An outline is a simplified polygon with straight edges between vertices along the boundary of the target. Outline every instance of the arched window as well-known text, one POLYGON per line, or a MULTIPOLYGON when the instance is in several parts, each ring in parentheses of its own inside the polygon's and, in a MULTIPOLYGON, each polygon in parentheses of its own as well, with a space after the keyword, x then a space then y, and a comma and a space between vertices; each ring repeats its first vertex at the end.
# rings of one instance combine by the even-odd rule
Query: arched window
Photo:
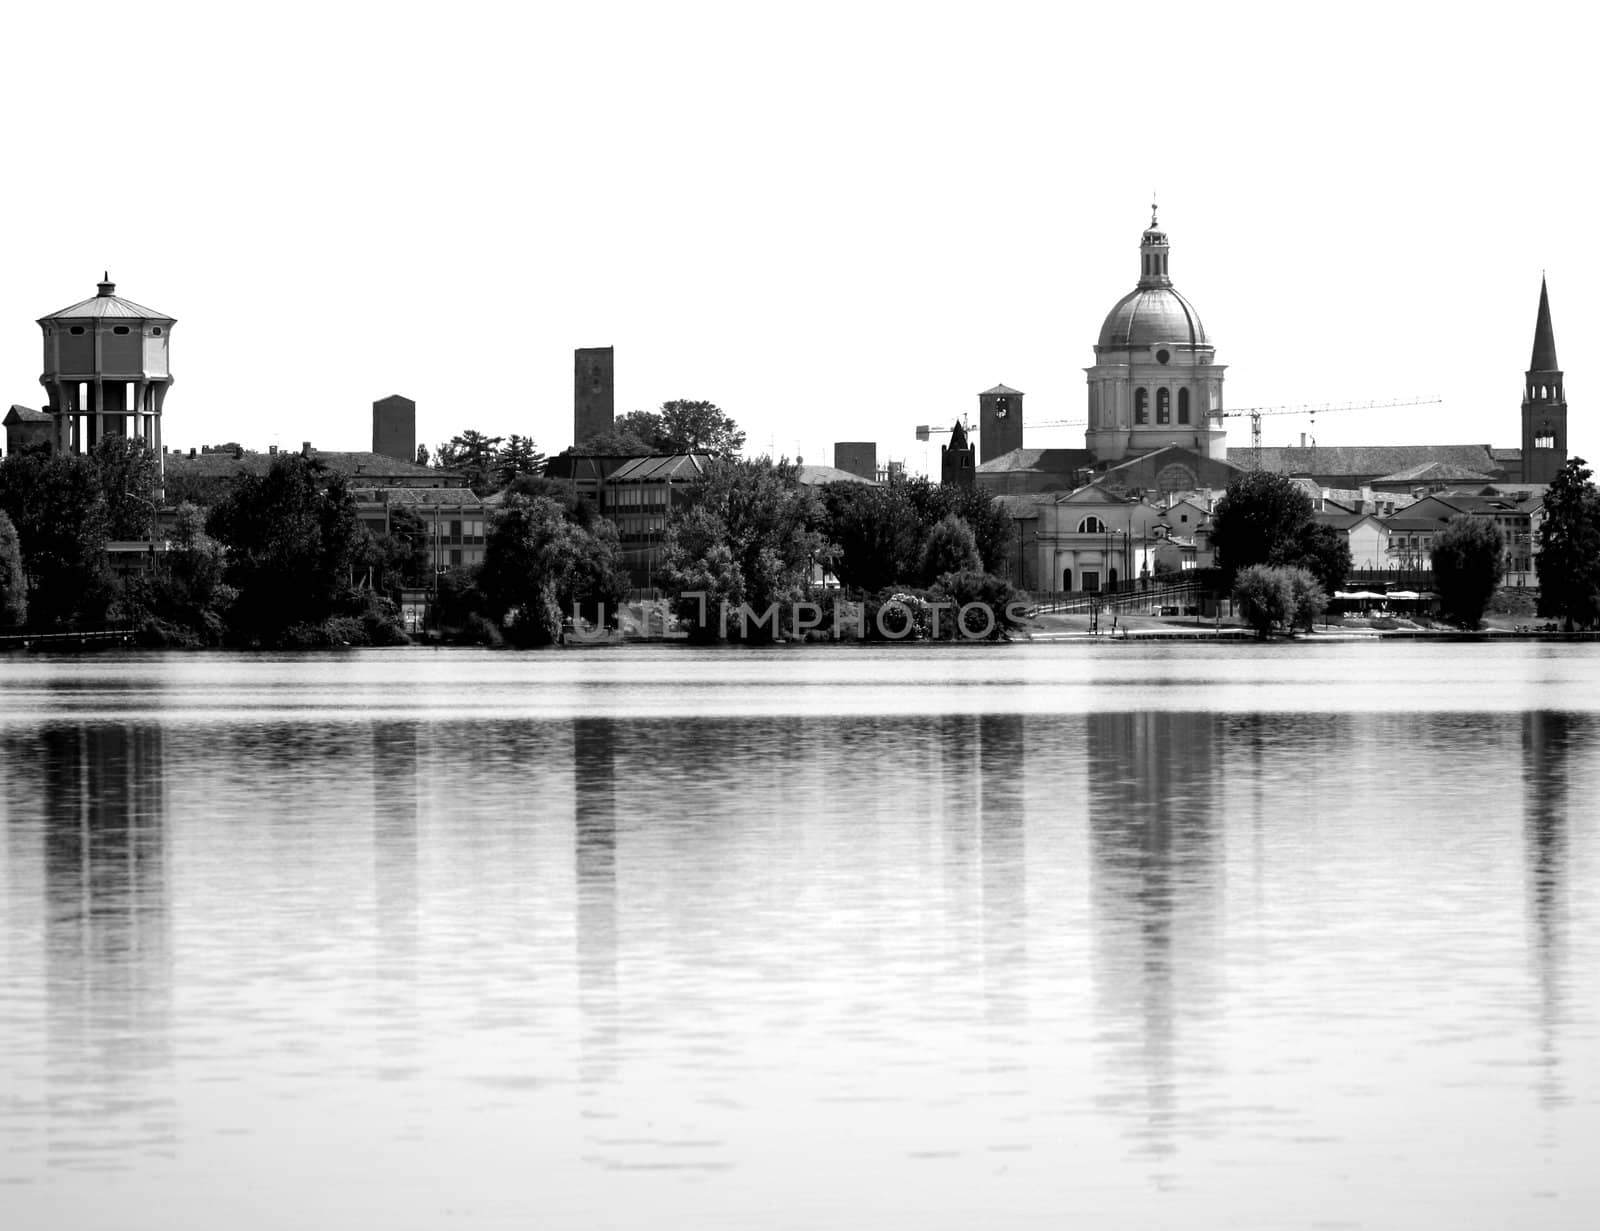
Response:
POLYGON ((1190 412, 1190 394, 1187 387, 1179 390, 1178 399, 1178 423, 1187 424, 1191 423, 1190 412))
POLYGON ((1078 526, 1078 533, 1085 534, 1106 533, 1106 524, 1096 516, 1091 515, 1083 519, 1078 526))
POLYGON ((1164 387, 1157 391, 1157 410, 1156 419, 1157 423, 1162 425, 1169 424, 1171 420, 1170 407, 1170 391, 1164 387))
POLYGON ((1135 424, 1148 424, 1148 391, 1144 388, 1139 388, 1135 394, 1134 420, 1135 424))
POLYGON ((1062 579, 1062 590, 1068 592, 1072 591, 1072 582, 1073 576, 1072 569, 1068 568, 1063 570, 1062 579))

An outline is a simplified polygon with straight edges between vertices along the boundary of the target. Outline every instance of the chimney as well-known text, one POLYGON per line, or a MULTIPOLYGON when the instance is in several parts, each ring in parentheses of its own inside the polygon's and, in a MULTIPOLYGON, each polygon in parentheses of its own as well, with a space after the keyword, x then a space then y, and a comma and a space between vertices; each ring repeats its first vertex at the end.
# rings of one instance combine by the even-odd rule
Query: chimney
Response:
POLYGON ((278 448, 276 444, 271 444, 273 445, 269 445, 269 455, 276 455, 278 451, 278 448))
POLYGON ((1306 447, 1306 433, 1302 432, 1300 435, 1300 447, 1306 447))
POLYGON ((304 441, 302 444, 301 456, 306 457, 310 457, 312 450, 312 446, 310 441, 304 441))
POLYGON ((189 452, 189 456, 191 459, 195 458, 197 454, 197 450, 192 446, 189 452))

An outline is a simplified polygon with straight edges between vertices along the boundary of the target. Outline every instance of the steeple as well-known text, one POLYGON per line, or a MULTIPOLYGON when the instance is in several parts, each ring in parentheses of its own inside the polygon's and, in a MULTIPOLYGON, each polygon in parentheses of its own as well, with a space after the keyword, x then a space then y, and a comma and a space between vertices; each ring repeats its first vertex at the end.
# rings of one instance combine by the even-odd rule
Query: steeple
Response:
POLYGON ((1547 484, 1556 477, 1567 459, 1567 412, 1563 374, 1558 367, 1546 281, 1541 278, 1541 290, 1530 367, 1526 374, 1522 407, 1522 482, 1547 484))
POLYGON ((1534 341, 1529 371, 1550 372, 1559 370, 1553 335, 1546 280, 1542 277, 1534 341))
POLYGON ((1169 244, 1166 235, 1158 229, 1156 204, 1152 203, 1152 215, 1149 228, 1143 233, 1141 241, 1141 275, 1137 285, 1141 288, 1168 287, 1172 285, 1168 269, 1169 244))

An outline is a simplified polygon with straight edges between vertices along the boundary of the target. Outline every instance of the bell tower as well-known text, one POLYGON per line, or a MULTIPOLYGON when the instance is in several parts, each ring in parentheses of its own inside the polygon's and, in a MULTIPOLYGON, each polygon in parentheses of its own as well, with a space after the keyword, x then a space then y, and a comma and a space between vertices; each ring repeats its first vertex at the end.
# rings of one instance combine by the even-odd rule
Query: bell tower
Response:
POLYGON ((140 438, 161 459, 161 416, 165 396, 173 380, 168 364, 168 347, 173 318, 117 296, 108 275, 98 285, 97 295, 37 320, 43 332, 44 361, 40 381, 48 395, 47 412, 53 417, 52 444, 57 452, 87 453, 105 437, 140 438))
POLYGON ((1023 392, 1001 384, 979 394, 979 462, 985 463, 1021 447, 1023 443, 1023 392))
POLYGON ((1567 406, 1565 401, 1563 375, 1557 361, 1546 282, 1542 278, 1532 355, 1526 376, 1522 406, 1522 482, 1550 483, 1567 461, 1567 406))

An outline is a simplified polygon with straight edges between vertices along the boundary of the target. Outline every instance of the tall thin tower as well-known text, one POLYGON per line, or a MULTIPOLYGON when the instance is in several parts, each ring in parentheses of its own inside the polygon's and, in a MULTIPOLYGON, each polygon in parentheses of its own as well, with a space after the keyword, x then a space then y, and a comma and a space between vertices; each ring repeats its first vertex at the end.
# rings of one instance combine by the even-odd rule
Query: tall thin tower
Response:
POLYGON ((1526 376, 1522 409, 1522 480, 1529 483, 1549 483, 1556 477, 1567 461, 1567 406, 1565 401, 1563 375, 1557 359, 1546 283, 1542 278, 1532 355, 1526 376))

